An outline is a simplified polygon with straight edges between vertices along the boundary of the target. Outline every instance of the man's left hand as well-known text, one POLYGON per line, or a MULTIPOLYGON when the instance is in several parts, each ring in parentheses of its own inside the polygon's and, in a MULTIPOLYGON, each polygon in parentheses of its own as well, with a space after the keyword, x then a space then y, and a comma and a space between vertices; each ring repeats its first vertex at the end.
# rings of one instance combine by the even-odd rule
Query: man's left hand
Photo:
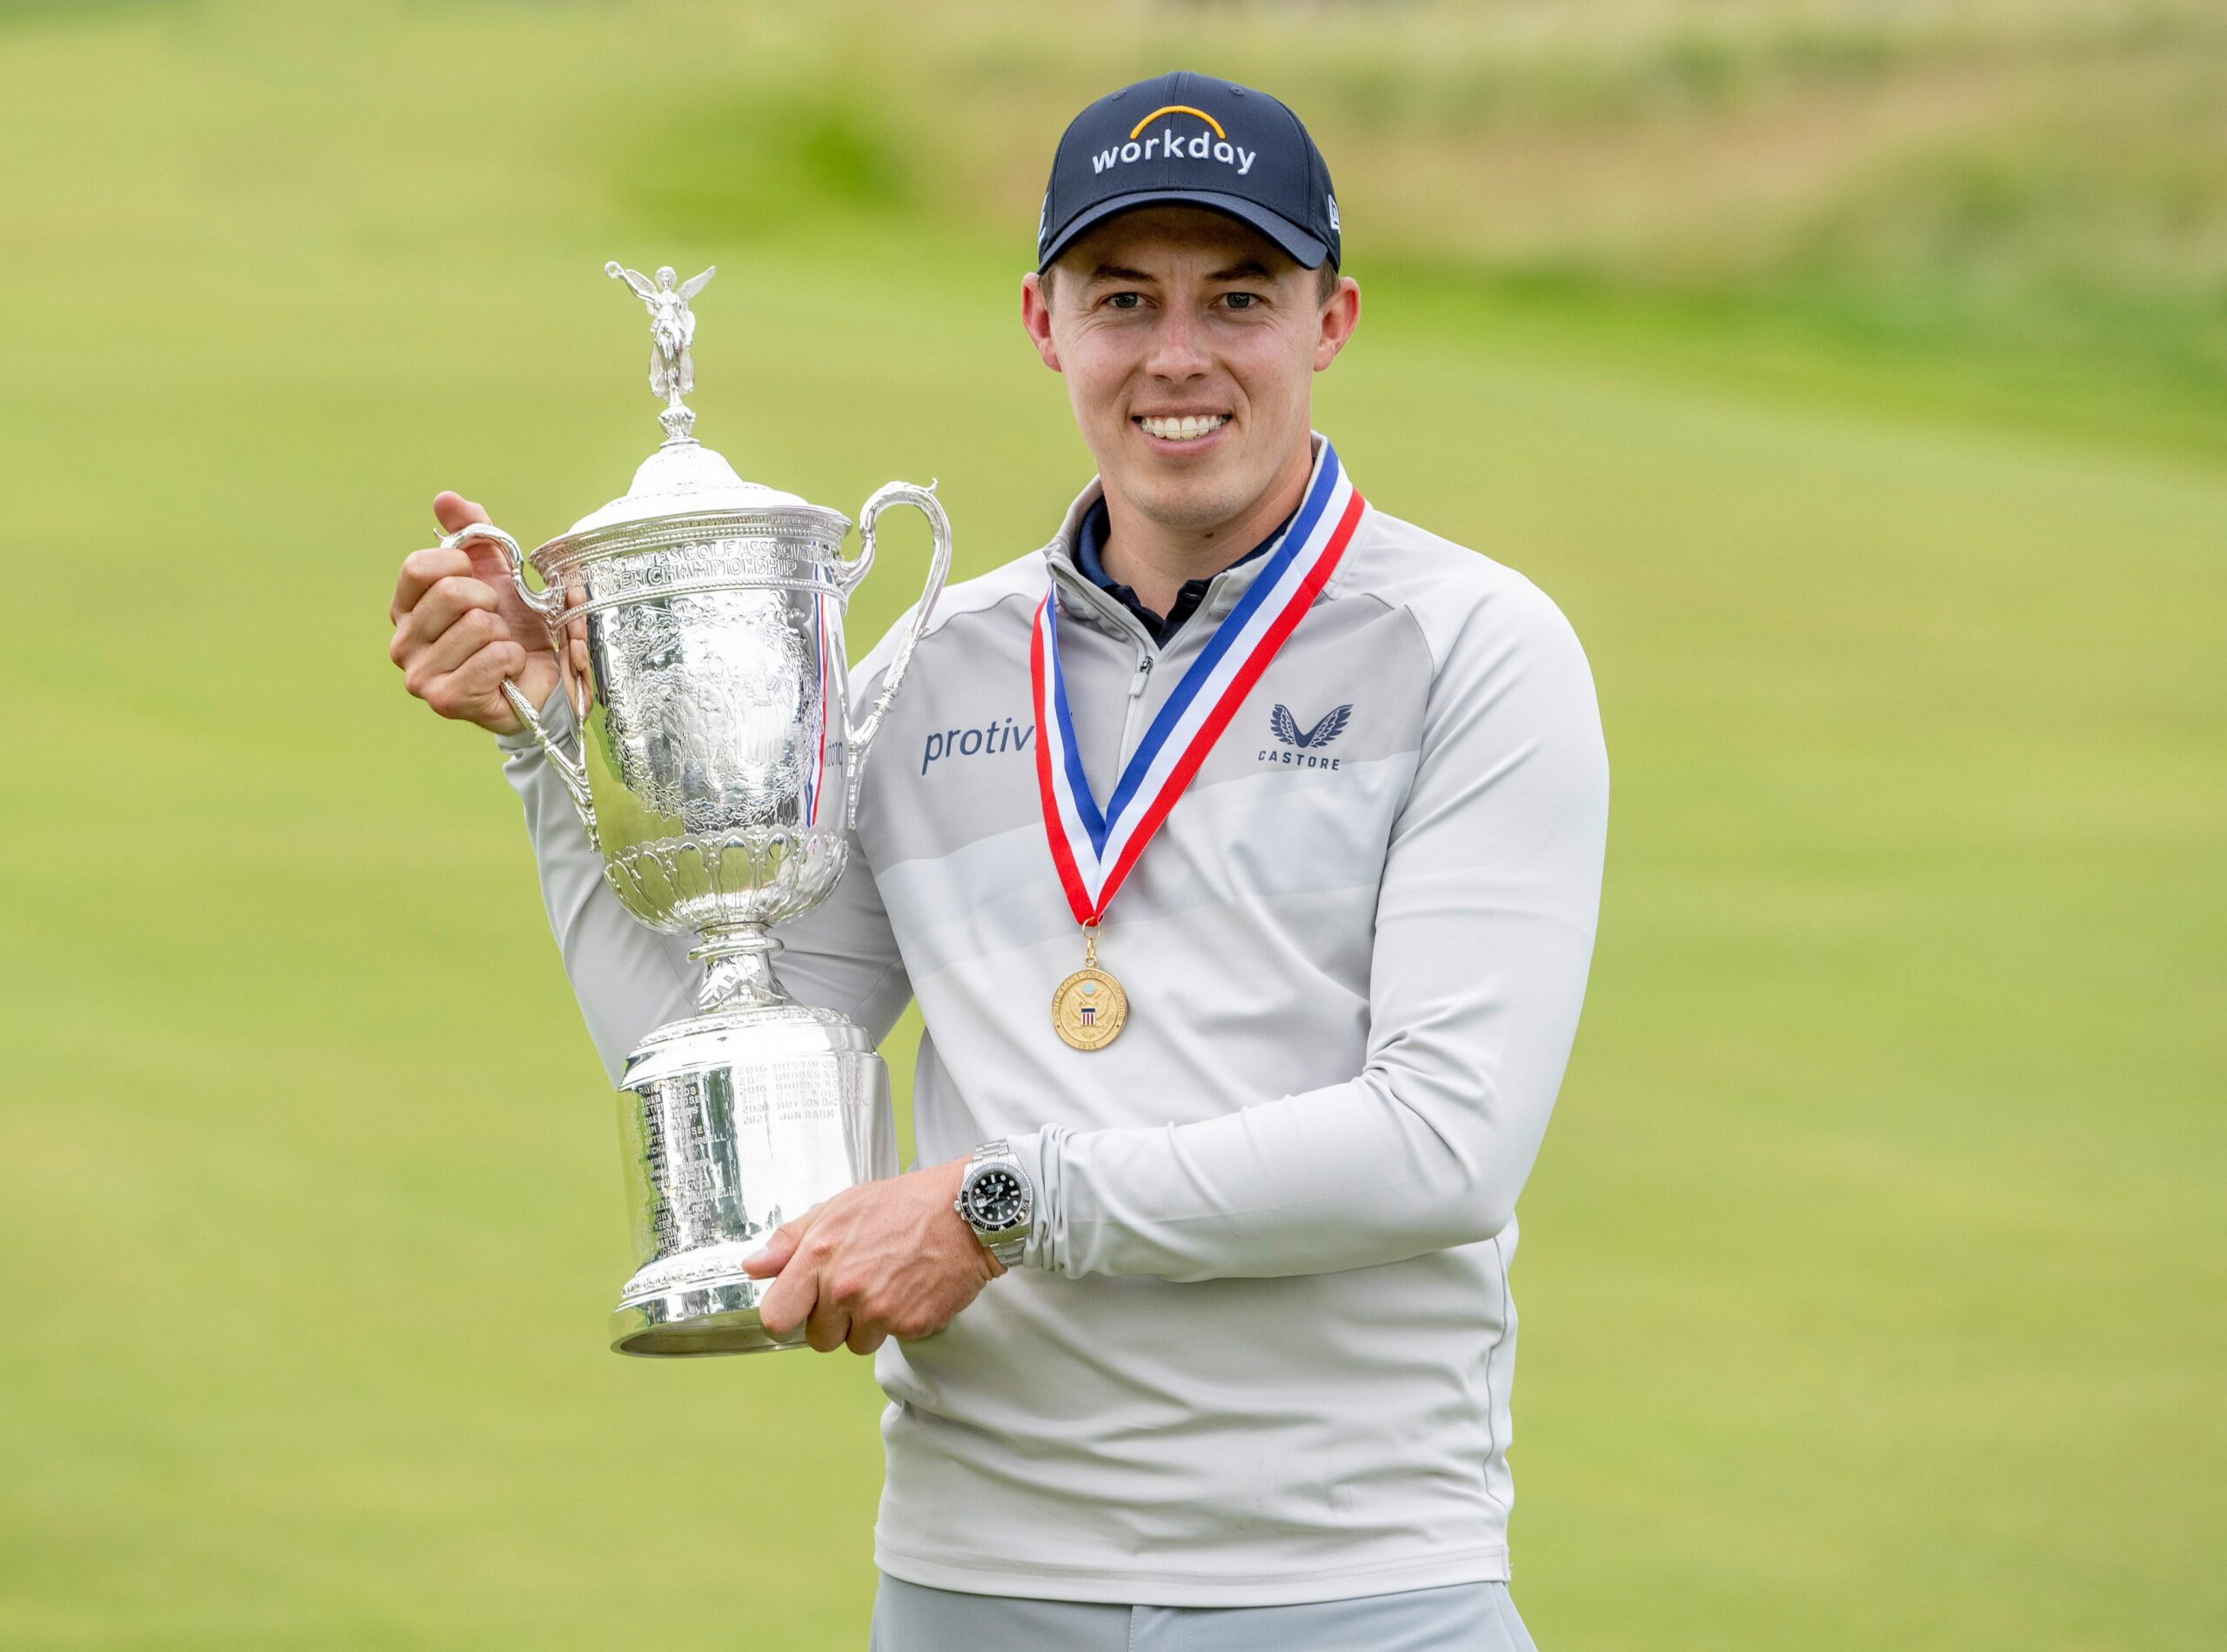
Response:
POLYGON ((779 1276, 761 1303, 760 1320, 769 1334, 784 1337, 802 1323, 809 1346, 824 1353, 846 1345, 857 1354, 870 1354, 892 1334, 909 1340, 942 1330, 1003 1268, 953 1207, 967 1160, 960 1159, 890 1179, 853 1187, 784 1225, 743 1266, 752 1277, 779 1276))

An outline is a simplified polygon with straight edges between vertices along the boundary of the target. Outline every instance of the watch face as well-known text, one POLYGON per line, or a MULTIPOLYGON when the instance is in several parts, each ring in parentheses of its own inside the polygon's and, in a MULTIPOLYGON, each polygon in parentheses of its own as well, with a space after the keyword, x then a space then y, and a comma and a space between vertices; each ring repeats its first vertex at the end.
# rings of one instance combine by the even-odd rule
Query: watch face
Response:
POLYGON ((1027 1189, 1022 1179, 1007 1167, 993 1167, 979 1173, 966 1186, 966 1201, 969 1221, 980 1230, 993 1231, 1012 1227, 1020 1221, 1027 1208, 1027 1189))

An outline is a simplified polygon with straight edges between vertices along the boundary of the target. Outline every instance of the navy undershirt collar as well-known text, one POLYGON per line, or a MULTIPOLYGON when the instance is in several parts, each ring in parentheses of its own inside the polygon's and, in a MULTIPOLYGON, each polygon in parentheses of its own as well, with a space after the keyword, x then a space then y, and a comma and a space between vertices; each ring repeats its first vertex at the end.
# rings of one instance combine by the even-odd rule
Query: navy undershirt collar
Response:
MULTIPOLYGON (((1086 512, 1077 530, 1075 560, 1084 575, 1118 600, 1140 622, 1157 646, 1164 647, 1205 599, 1212 576, 1187 580, 1181 585, 1165 619, 1142 605, 1131 586, 1111 579, 1102 565, 1100 548, 1110 533, 1110 517, 1102 494, 1086 512)), ((1295 508, 1250 551, 1227 565, 1234 566, 1260 556, 1276 542, 1296 513, 1295 508)))

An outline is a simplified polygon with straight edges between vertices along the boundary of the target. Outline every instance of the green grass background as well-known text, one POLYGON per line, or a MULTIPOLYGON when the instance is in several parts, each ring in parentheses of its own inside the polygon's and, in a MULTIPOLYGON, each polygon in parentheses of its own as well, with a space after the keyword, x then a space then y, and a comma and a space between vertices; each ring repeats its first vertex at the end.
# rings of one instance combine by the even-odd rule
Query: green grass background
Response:
MULTIPOLYGON (((1040 544, 1089 464, 1013 313, 1048 145, 1071 110, 1117 79, 1186 62, 1285 90, 1334 159, 1366 319, 1317 405, 1372 498, 1531 573, 1570 613, 1595 662, 1615 768, 1615 822, 1598 960, 1571 1074, 1525 1205, 1515 1596, 1546 1649, 2203 1648, 2227 1643, 2227 1115, 2226 608, 2227 37, 2214 8, 2135 3, 1242 7, 0 4, 0 383, 9 759, 0 766, 0 1646, 36 1647, 859 1647, 870 1604, 878 1395, 849 1357, 663 1366, 610 1357, 602 1318, 626 1264, 612 1107, 547 938, 512 802, 485 739, 428 718, 384 659, 392 569, 455 485, 531 543, 616 492, 655 438, 637 308, 600 264, 721 265, 699 308, 700 431, 748 474, 849 511, 887 478, 940 478, 970 572, 1040 544)), ((852 612, 855 653, 912 598, 925 538, 907 523, 852 612)))

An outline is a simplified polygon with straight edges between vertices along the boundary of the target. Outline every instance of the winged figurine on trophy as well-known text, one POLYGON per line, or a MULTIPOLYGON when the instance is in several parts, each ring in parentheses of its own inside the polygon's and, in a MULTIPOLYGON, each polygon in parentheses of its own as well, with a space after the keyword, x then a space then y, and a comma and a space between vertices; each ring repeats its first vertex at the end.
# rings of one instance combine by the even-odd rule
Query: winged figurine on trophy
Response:
POLYGON ((692 429, 693 413, 682 404, 682 397, 694 389, 690 350, 696 322, 689 304, 716 274, 716 265, 710 266, 692 278, 677 284, 677 271, 672 266, 659 266, 653 280, 613 260, 605 264, 608 277, 623 279, 648 308, 652 321, 652 349, 648 378, 652 392, 666 399, 668 411, 660 418, 670 437, 685 438, 692 429))

